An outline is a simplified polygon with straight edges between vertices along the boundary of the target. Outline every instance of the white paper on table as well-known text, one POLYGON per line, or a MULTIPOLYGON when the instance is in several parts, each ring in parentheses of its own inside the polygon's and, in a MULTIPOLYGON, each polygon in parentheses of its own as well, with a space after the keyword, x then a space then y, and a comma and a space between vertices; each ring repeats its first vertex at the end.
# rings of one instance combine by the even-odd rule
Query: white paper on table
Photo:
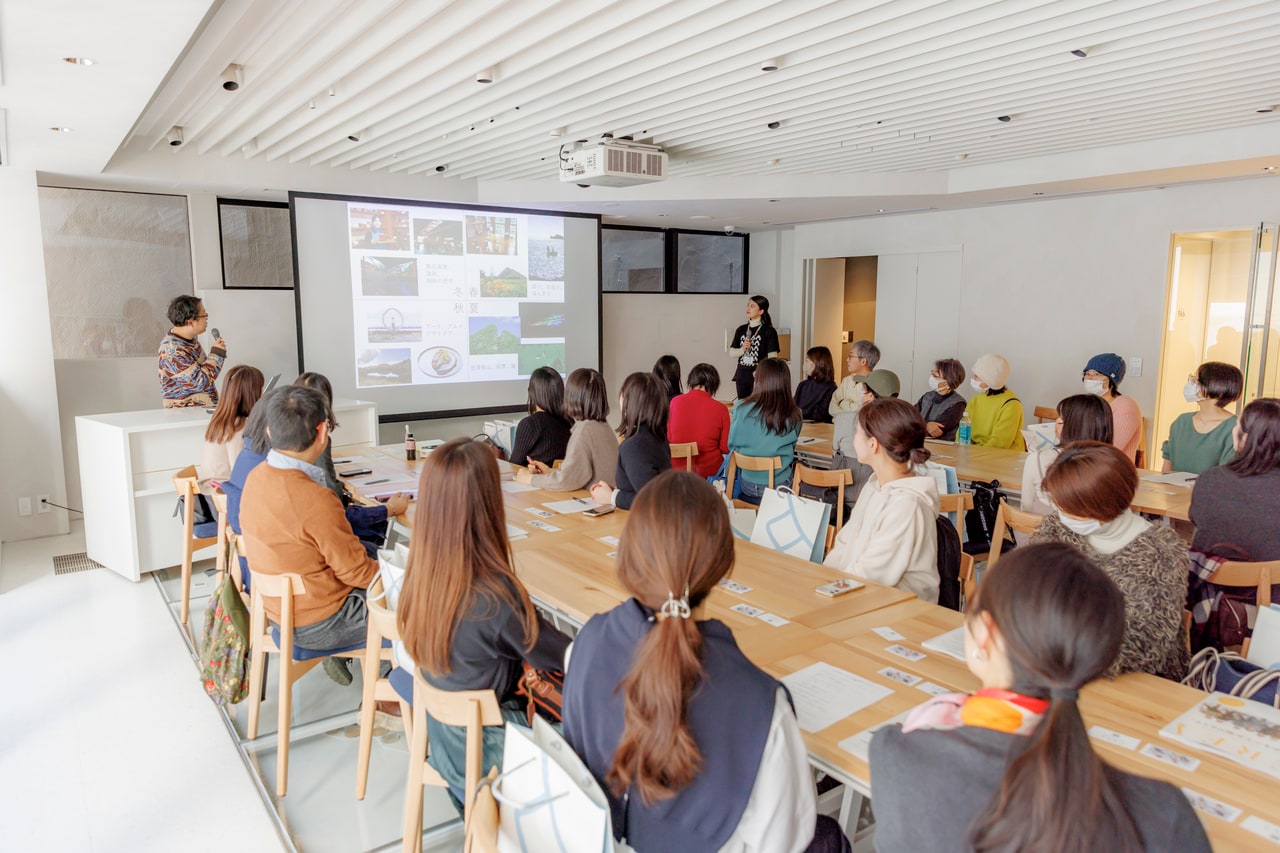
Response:
POLYGON ((927 640, 922 643, 924 647, 947 655, 961 661, 966 661, 964 642, 964 633, 965 629, 963 626, 927 640))
POLYGON ((1170 473, 1154 474, 1140 477, 1140 482, 1182 486, 1190 486, 1197 479, 1198 475, 1193 473, 1185 472, 1168 472, 1170 473))
POLYGON ((564 514, 572 514, 595 508, 602 505, 590 498, 572 498, 566 500, 542 503, 543 506, 557 513, 564 514))
POLYGON ((507 535, 509 539, 527 538, 527 532, 516 525, 508 524, 506 526, 507 535))
POLYGON ((1280 710, 1260 702, 1214 693, 1201 701, 1159 731, 1160 736, 1226 757, 1238 763, 1280 779, 1280 710))
POLYGON ((1247 660, 1265 668, 1280 668, 1280 607, 1272 603, 1268 608, 1258 608, 1247 660))
POLYGON ((536 487, 513 480, 505 480, 500 484, 503 491, 509 493, 518 493, 536 490, 536 487))
POLYGON ((876 731, 887 726, 903 723, 911 711, 906 711, 880 723, 858 732, 839 743, 840 748, 865 762, 868 761, 869 747, 872 737, 876 731))
POLYGON ((875 684, 854 674, 822 662, 818 662, 780 679, 790 692, 794 702, 800 727, 804 731, 817 732, 877 702, 893 693, 892 689, 875 684))

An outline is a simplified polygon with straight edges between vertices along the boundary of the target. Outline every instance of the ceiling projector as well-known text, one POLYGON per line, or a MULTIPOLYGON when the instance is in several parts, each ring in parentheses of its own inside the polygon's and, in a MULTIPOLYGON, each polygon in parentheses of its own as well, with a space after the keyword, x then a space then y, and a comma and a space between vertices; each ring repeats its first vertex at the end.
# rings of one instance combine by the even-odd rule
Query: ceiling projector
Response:
POLYGON ((578 142, 572 150, 562 152, 560 160, 560 182, 609 187, 623 187, 666 180, 668 157, 660 146, 625 140, 605 138, 594 142, 578 142))

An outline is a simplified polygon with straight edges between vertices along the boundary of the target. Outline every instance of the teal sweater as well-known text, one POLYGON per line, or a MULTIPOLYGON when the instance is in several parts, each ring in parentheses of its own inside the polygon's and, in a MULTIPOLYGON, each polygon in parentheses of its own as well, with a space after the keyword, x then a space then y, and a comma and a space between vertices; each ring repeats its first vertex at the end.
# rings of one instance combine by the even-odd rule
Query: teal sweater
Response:
MULTIPOLYGON (((750 456, 768 457, 779 456, 783 467, 775 471, 775 484, 780 485, 790 481, 796 443, 800 433, 800 425, 783 434, 770 432, 756 412, 755 404, 740 404, 735 407, 732 415, 728 439, 728 449, 750 456)), ((741 475, 746 481, 759 485, 768 485, 768 472, 742 471, 741 475)))

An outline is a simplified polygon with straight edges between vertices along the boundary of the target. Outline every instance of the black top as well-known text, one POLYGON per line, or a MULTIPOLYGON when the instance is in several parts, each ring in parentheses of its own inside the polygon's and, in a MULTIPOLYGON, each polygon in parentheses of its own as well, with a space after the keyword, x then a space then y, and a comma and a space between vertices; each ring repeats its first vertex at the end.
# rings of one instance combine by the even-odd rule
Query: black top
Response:
POLYGON ((936 422, 942 426, 944 432, 937 438, 944 441, 955 441, 957 428, 966 408, 966 400, 956 391, 944 396, 932 390, 923 395, 916 405, 925 423, 936 422))
POLYGON ((738 360, 739 369, 746 368, 753 371, 756 364, 771 353, 781 351, 778 335, 773 326, 762 323, 753 330, 749 324, 743 324, 736 329, 731 346, 734 350, 740 348, 744 351, 738 360))
POLYGON ((616 481, 618 492, 614 504, 622 509, 629 509, 637 493, 651 480, 661 473, 671 468, 670 446, 665 437, 659 437, 643 424, 634 435, 623 441, 619 448, 616 481))
POLYGON ((556 460, 564 458, 570 435, 571 426, 568 421, 546 412, 538 411, 521 420, 517 426, 514 442, 509 461, 517 465, 526 466, 530 458, 549 466, 556 460))
POLYGON ((805 379, 800 382, 795 394, 795 403, 802 411, 804 420, 817 422, 828 423, 832 422, 832 417, 829 411, 830 400, 837 387, 834 381, 821 382, 811 379, 805 379))
POLYGON ((1189 516, 1197 529, 1191 545, 1193 549, 1232 559, 1250 562, 1280 560, 1280 493, 1280 468, 1254 476, 1239 476, 1224 464, 1207 470, 1197 478, 1192 492, 1189 516))
POLYGON ((493 689, 500 703, 512 698, 521 676, 523 660, 541 671, 563 671, 565 652, 571 639, 538 615, 538 636, 534 649, 526 651, 526 638, 519 614, 506 600, 477 595, 471 607, 456 628, 450 653, 450 673, 436 677, 423 670, 423 676, 431 685, 443 690, 454 691, 493 689))
MULTIPOLYGON (((947 730, 918 730, 904 734, 897 725, 880 729, 872 738, 869 755, 876 815, 875 849, 880 853, 928 851, 935 853, 968 853, 968 827, 1000 789, 1007 762, 1014 751, 1021 748, 1025 736, 968 726, 947 730)), ((1186 797, 1177 787, 1161 781, 1112 770, 1123 802, 1135 824, 1146 852, 1212 853, 1205 832, 1186 797)), ((1099 849, 1106 849, 1105 839, 1099 839, 1099 849)))

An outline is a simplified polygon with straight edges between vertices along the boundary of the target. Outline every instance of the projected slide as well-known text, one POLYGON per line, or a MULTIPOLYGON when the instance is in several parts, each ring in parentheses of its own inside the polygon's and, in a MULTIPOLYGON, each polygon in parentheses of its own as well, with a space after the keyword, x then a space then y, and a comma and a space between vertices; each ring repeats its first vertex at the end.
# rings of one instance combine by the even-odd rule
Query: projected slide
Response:
POLYGON ((566 355, 565 219, 557 216, 351 201, 347 205, 356 388, 407 386, 525 379, 538 367, 547 365, 563 373, 570 367, 566 355))

